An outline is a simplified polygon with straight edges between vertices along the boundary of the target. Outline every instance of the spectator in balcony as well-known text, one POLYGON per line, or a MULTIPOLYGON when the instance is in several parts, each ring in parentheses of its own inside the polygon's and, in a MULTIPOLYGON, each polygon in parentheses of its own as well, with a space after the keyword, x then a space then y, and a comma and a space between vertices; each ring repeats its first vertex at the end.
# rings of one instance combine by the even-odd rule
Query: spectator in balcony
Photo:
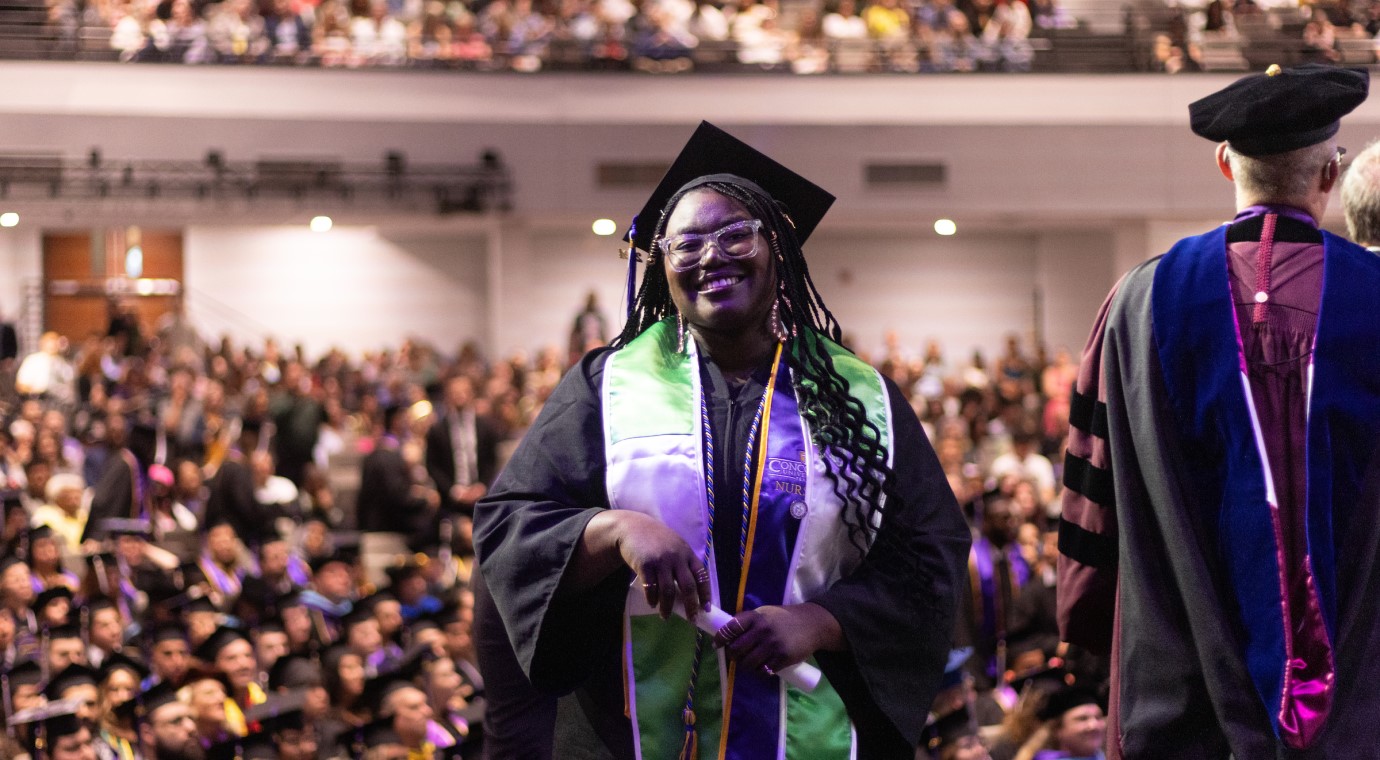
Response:
POLYGON ((995 7, 982 32, 982 41, 989 48, 1001 70, 1008 71, 1028 71, 1033 57, 1033 52, 1028 39, 1032 26, 1032 20, 1028 7, 1019 0, 1011 0, 995 7))
POLYGON ((486 62, 492 60, 492 48, 481 32, 477 28, 475 15, 462 9, 455 19, 455 33, 454 56, 456 60, 470 62, 486 62))
MULTIPOLYGON (((356 65, 377 66, 396 66, 407 58, 407 27, 388 14, 388 0, 369 0, 368 5, 368 15, 356 15, 349 26, 349 34, 354 52, 353 61, 356 65)), ((301 373, 294 377, 301 380, 301 373)))
POLYGON ((1327 13, 1322 7, 1314 7, 1310 21, 1303 29, 1304 55, 1306 60, 1322 63, 1336 63, 1340 58, 1337 48, 1337 30, 1327 13))
POLYGON ((640 17, 634 21, 635 30, 632 48, 634 68, 655 73, 672 73, 690 70, 694 66, 689 56, 699 42, 687 29, 684 22, 676 18, 662 5, 650 5, 640 17))
POLYGON ((785 61, 785 51, 791 40, 790 35, 779 27, 777 21, 779 12, 776 0, 766 0, 745 5, 736 15, 732 27, 732 36, 738 47, 738 59, 740 63, 758 66, 764 69, 773 69, 781 66, 785 61))
MULTIPOLYGON (((931 51, 931 65, 934 70, 945 72, 970 72, 975 70, 980 52, 980 44, 970 28, 967 16, 955 9, 946 14, 947 23, 936 30, 931 51)), ((983 374, 982 381, 987 382, 988 378, 983 374)))
POLYGON ((792 72, 798 74, 812 74, 823 73, 829 70, 830 64, 829 40, 825 35, 819 10, 814 7, 801 8, 799 13, 794 46, 786 52, 791 64, 792 72))
POLYGON ((264 22, 253 0, 224 0, 206 9, 208 20, 207 37, 218 61, 223 63, 242 62, 255 62, 262 59, 270 50, 270 42, 264 31, 264 22))
POLYGON ((447 61, 455 58, 455 41, 450 17, 447 13, 445 4, 439 0, 432 0, 424 6, 421 18, 411 24, 408 29, 408 58, 414 61, 447 61))
POLYGON ((313 51, 323 66, 342 66, 349 62, 351 57, 351 48, 350 17, 344 0, 321 0, 316 11, 316 20, 313 26, 313 51))
POLYGON ((308 16, 299 13, 293 0, 273 0, 273 13, 264 19, 264 32, 271 42, 270 59, 279 62, 304 62, 309 58, 312 44, 312 34, 308 16))
POLYGON ((67 340, 55 332, 47 332, 40 337, 39 350, 26 356, 19 366, 15 380, 16 390, 20 393, 49 399, 58 404, 71 404, 74 400, 74 371, 65 356, 67 340))
POLYGON ((838 0, 833 10, 824 16, 822 23, 822 29, 826 37, 832 41, 849 39, 856 40, 866 39, 868 35, 867 23, 857 13, 856 0, 838 0))
POLYGON ((540 69, 552 36, 553 24, 549 18, 535 9, 531 0, 513 0, 511 16, 511 24, 506 42, 506 48, 511 57, 511 65, 514 70, 525 72, 534 72, 540 69))
POLYGON ((129 0, 129 2, 116 3, 111 10, 113 23, 110 47, 118 52, 120 60, 124 62, 139 60, 146 60, 155 48, 151 25, 156 19, 154 15, 155 4, 146 0, 129 0))
POLYGON ((731 26, 731 21, 736 11, 736 6, 727 6, 713 1, 699 3, 689 23, 689 28, 692 34, 702 41, 707 40, 718 42, 724 42, 730 38, 731 26))
POLYGON ((1063 29, 1069 29, 1076 28, 1078 24, 1077 20, 1060 5, 1057 0, 1031 0, 1030 7, 1033 22, 1036 27, 1042 30, 1063 29))

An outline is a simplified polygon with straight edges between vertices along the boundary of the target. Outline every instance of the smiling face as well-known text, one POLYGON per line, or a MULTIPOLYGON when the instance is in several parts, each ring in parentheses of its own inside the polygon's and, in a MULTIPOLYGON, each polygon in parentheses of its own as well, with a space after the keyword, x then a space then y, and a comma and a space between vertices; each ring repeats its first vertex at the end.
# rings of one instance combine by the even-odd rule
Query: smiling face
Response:
MULTIPOLYGON (((725 256, 719 245, 706 241, 698 264, 682 272, 676 272, 665 255, 662 260, 673 302, 689 324, 700 330, 729 333, 756 330, 767 332, 767 320, 773 301, 776 283, 772 258, 766 238, 770 233, 764 229, 758 236, 755 255, 736 259, 725 256)), ((668 217, 664 237, 669 238, 687 234, 706 234, 713 233, 733 223, 752 219, 751 213, 740 202, 709 189, 695 189, 683 196, 668 217)))

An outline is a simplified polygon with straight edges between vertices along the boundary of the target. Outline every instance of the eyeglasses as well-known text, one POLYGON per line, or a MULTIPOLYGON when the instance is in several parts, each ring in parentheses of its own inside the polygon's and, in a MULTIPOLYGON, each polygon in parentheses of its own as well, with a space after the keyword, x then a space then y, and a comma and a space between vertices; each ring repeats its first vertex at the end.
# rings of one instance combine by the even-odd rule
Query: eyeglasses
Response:
POLYGON ((683 272, 698 266, 709 244, 714 244, 723 255, 732 259, 745 259, 756 255, 758 247, 758 234, 764 224, 760 219, 749 219, 730 224, 710 233, 690 233, 660 238, 657 244, 675 271, 683 272))

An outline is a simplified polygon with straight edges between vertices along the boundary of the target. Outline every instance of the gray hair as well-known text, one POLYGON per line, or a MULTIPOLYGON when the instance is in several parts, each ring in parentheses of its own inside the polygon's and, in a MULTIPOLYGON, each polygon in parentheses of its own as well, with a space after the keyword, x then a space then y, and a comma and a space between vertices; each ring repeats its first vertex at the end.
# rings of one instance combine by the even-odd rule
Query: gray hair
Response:
POLYGON ((1363 245, 1380 245, 1380 141, 1373 141, 1352 161, 1343 179, 1340 191, 1348 233, 1352 240, 1363 245))
POLYGON ((1336 150, 1334 141, 1326 140, 1321 143, 1284 153, 1262 156, 1246 156, 1229 147, 1231 165, 1237 185, 1254 203, 1296 204, 1309 196, 1319 180, 1320 172, 1334 156, 1336 150))

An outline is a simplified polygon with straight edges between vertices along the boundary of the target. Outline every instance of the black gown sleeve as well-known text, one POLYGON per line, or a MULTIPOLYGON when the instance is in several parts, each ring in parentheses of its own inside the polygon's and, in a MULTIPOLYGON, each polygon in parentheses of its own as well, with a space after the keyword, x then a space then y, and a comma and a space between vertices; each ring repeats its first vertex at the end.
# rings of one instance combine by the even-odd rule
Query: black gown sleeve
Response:
POLYGON ((474 540, 482 572, 520 664, 535 687, 549 693, 567 693, 581 684, 600 666, 597 660, 621 634, 621 619, 631 571, 618 571, 592 589, 576 593, 560 585, 588 521, 609 504, 605 487, 603 425, 600 409, 600 385, 607 349, 587 354, 562 380, 487 495, 475 507, 474 540))
POLYGON ((860 757, 912 757, 947 660, 958 597, 972 537, 931 445, 905 397, 891 381, 887 380, 894 432, 893 483, 878 536, 859 568, 814 600, 837 618, 848 644, 848 652, 818 652, 817 660, 845 703, 858 732, 860 757))

